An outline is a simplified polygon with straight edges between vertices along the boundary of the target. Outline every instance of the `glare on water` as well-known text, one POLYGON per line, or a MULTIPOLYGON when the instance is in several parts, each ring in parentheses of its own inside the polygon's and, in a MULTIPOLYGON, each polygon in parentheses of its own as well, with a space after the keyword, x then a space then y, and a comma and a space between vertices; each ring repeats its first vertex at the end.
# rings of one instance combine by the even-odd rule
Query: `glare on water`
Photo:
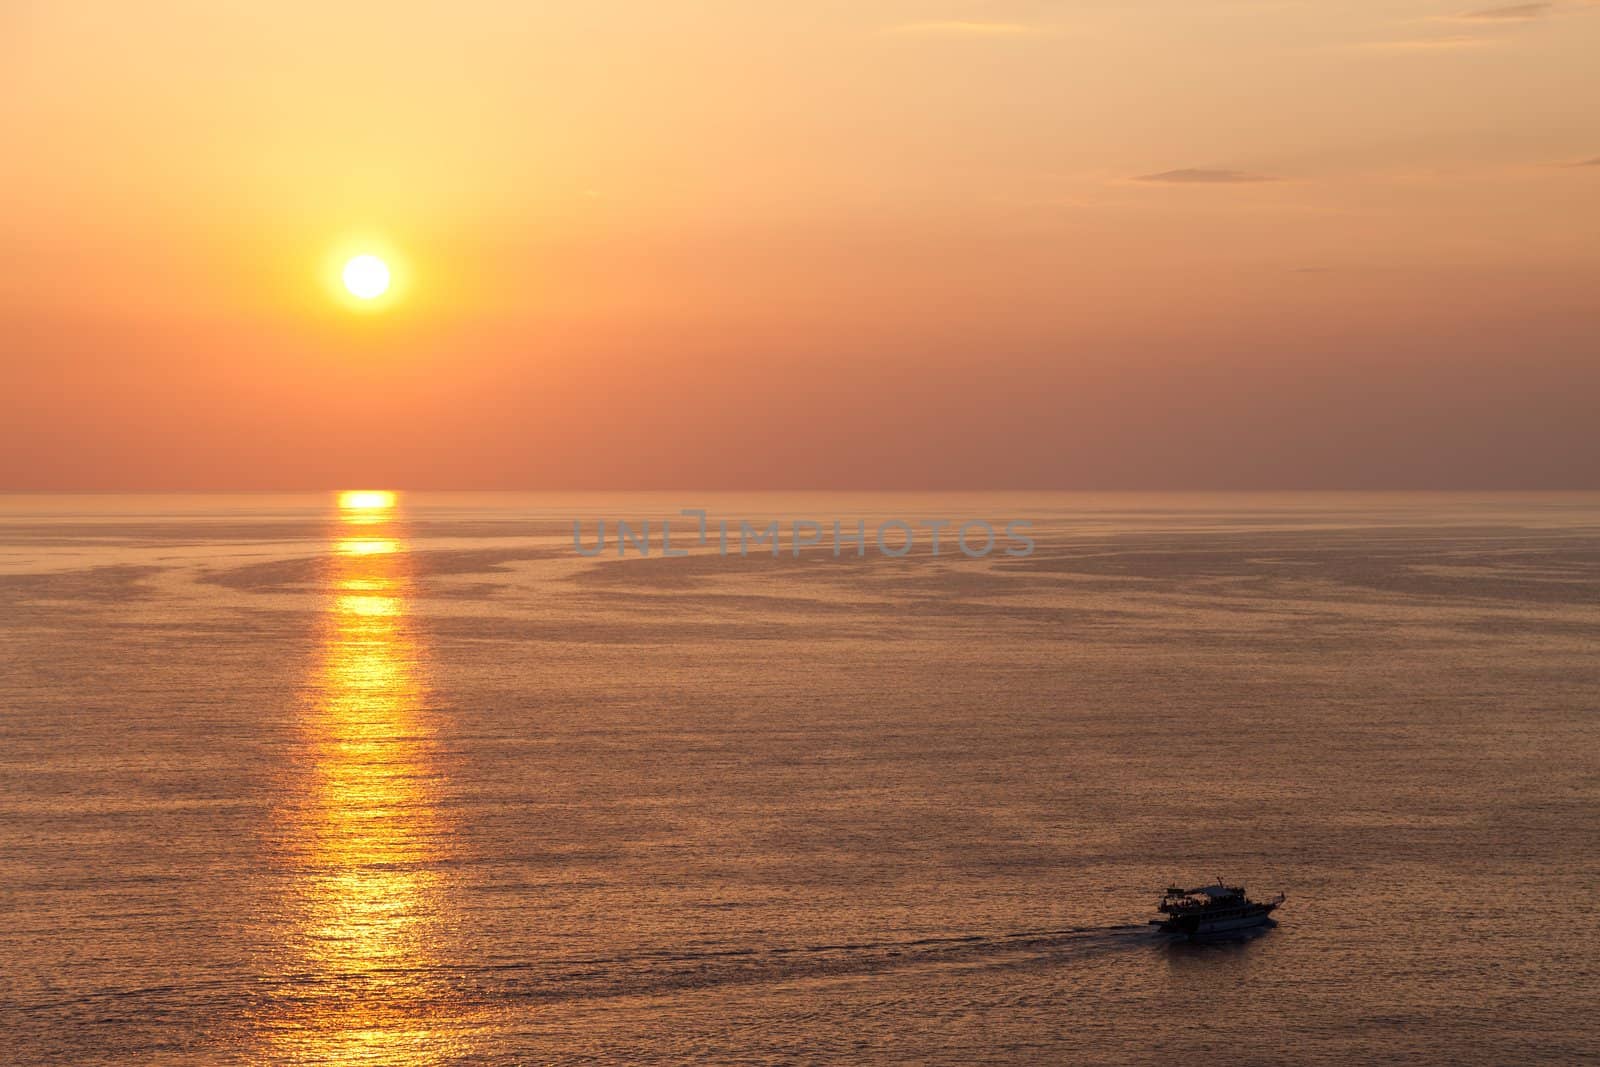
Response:
POLYGON ((325 979, 300 990, 290 985, 282 1014, 269 1025, 274 1057, 310 1062, 423 1063, 442 1053, 430 1035, 430 979, 444 906, 437 865, 444 826, 434 800, 437 777, 431 759, 434 740, 424 710, 423 647, 409 617, 408 561, 391 494, 345 494, 327 560, 319 661, 303 705, 303 731, 308 754, 301 794, 290 808, 288 833, 299 860, 292 890, 298 922, 294 949, 305 972, 325 979))

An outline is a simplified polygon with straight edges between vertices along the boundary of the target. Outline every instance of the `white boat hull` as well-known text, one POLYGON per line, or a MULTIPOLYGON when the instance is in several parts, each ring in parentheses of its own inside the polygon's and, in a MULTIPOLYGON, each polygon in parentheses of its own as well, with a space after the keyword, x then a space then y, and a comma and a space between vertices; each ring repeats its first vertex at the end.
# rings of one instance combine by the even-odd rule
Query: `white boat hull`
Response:
POLYGON ((1211 921, 1203 920, 1187 935, 1192 938, 1217 937, 1235 934, 1251 930, 1275 926, 1276 922, 1266 912, 1258 915, 1248 915, 1211 921))

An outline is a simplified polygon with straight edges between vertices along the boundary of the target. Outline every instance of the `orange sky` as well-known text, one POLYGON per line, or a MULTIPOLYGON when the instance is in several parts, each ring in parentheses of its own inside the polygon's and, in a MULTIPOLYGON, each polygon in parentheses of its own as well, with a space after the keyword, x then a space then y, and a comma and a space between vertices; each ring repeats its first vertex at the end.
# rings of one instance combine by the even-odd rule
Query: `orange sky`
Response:
POLYGON ((1600 487, 1600 4, 1123 0, 487 3, 9 2, 0 5, 0 488, 318 488, 355 484, 445 488, 1600 487), (382 248, 402 285, 381 312, 356 313, 329 288, 339 255, 382 248))

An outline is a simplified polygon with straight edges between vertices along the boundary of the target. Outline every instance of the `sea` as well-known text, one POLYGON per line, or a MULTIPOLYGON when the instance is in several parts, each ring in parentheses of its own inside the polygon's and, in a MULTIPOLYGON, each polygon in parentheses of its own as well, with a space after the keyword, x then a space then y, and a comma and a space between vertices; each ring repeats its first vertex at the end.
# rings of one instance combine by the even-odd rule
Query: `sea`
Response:
POLYGON ((941 494, 937 493, 0 495, 0 1062, 13 1065, 886 1063, 1567 1064, 1600 1058, 1600 493, 941 494), (1239 943, 1177 943, 1148 924, 1163 890, 1225 880, 1284 900, 1276 927, 1239 943), (719 551, 717 530, 780 522, 778 544, 719 551), (615 545, 616 523, 654 524, 646 544, 615 545), (821 543, 793 546, 796 519, 818 524, 821 543), (867 534, 834 555, 832 523, 867 534))

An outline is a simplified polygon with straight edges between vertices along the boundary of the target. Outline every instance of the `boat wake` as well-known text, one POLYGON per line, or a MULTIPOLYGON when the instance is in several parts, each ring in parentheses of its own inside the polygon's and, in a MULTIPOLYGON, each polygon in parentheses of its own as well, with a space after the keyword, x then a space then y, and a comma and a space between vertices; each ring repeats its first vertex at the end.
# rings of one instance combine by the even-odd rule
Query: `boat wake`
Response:
POLYGON ((1160 942, 1162 938, 1143 923, 1113 926, 1026 930, 996 934, 974 934, 785 945, 711 946, 602 955, 578 955, 379 968, 350 972, 309 972, 242 976, 158 986, 98 991, 74 997, 0 1006, 0 1015, 15 1015, 35 1021, 144 1010, 172 1010, 204 1004, 207 1010, 237 1010, 252 1016, 292 1014, 297 1003, 314 1003, 332 996, 342 999, 385 998, 401 991, 411 1004, 434 1001, 455 1007, 505 1005, 509 1002, 548 1003, 612 997, 660 995, 725 986, 813 979, 846 978, 894 970, 958 967, 1044 966, 1160 942))
POLYGON ((891 970, 953 966, 982 967, 1056 963, 1155 942, 1159 939, 1143 925, 1121 925, 927 937, 904 940, 877 940, 783 946, 662 951, 598 959, 569 965, 555 989, 546 984, 547 967, 513 962, 496 969, 507 993, 540 999, 560 1000, 601 996, 646 995, 726 985, 865 975, 891 970), (523 971, 528 973, 528 983, 516 976, 523 971))

